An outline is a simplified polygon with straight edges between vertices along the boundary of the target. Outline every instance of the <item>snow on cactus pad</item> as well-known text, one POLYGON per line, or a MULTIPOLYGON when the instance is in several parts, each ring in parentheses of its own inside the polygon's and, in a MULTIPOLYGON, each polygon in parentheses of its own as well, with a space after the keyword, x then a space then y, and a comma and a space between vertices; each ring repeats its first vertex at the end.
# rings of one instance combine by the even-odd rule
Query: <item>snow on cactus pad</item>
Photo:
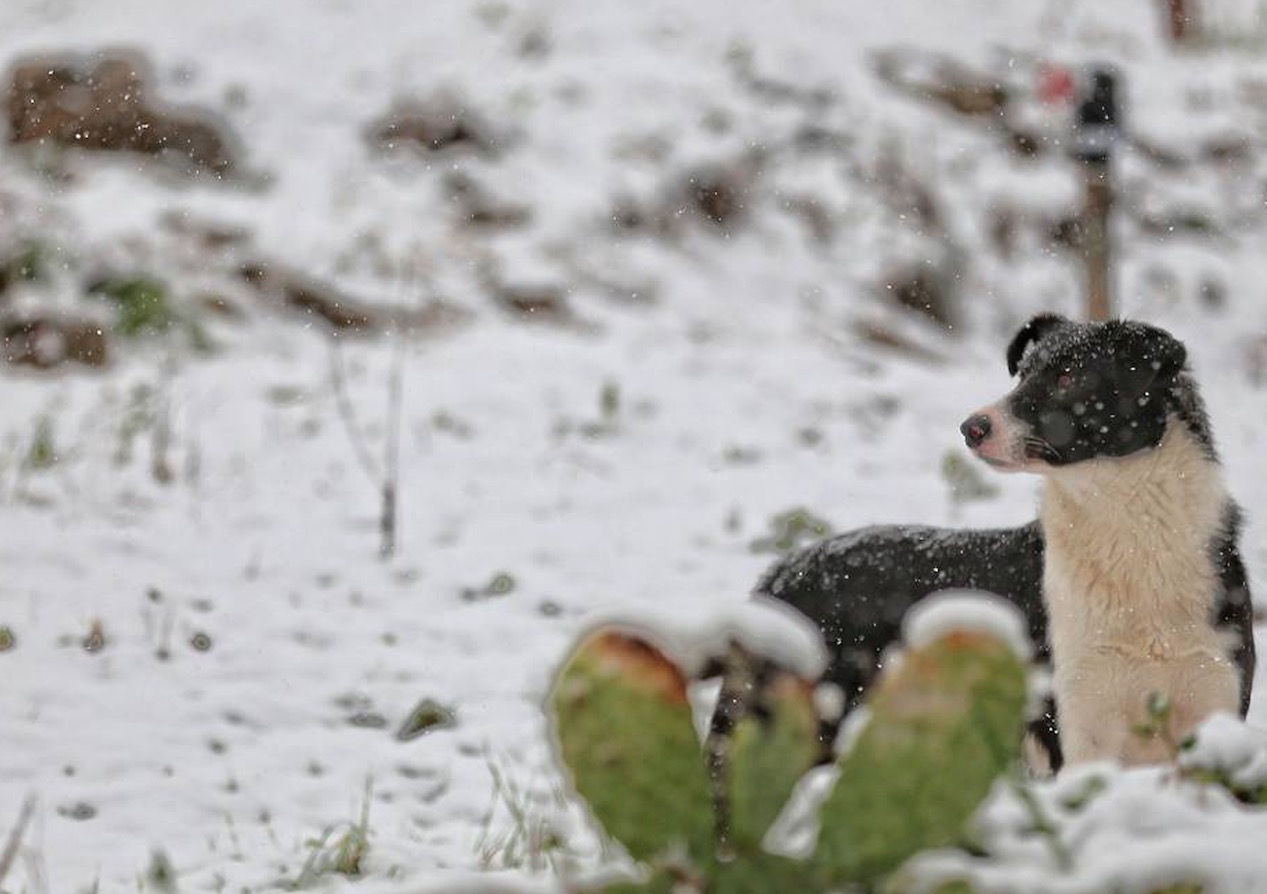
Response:
POLYGON ((996 778, 1008 770, 1019 754, 1026 716, 1028 669, 1016 610, 998 600, 958 594, 935 599, 915 612, 905 629, 916 645, 901 654, 901 659, 886 669, 868 699, 869 718, 849 750, 839 759, 840 777, 821 814, 821 831, 815 857, 833 881, 874 880, 884 876, 918 851, 953 844, 961 840, 967 822, 987 796, 996 778))

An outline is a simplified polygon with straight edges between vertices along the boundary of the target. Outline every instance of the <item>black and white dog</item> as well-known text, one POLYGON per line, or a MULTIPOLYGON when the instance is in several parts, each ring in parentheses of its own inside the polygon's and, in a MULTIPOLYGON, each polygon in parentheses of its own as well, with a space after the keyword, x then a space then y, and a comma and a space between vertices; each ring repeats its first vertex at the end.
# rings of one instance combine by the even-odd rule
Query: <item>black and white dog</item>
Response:
POLYGON ((902 617, 915 602, 933 591, 950 588, 982 589, 1008 598, 1024 612, 1041 660, 1051 662, 1053 703, 1031 729, 1052 765, 1110 757, 1129 764, 1165 760, 1171 748, 1213 711, 1247 712, 1255 663, 1250 592, 1238 550, 1239 510, 1227 493, 1204 408, 1185 364, 1185 347, 1164 330, 1136 322, 1077 323, 1046 313, 1025 324, 1007 349, 1007 365, 1018 384, 1003 399, 971 415, 960 429, 973 453, 999 470, 1035 472, 1045 478, 1038 520, 1014 529, 955 530, 920 527, 871 527, 834 537, 779 561, 759 583, 756 592, 783 599, 819 625, 832 661, 826 677, 845 693, 845 713, 857 706, 878 668, 881 651, 897 638, 902 617), (1150 739, 1138 733, 1154 692, 1169 699, 1169 729, 1150 739))

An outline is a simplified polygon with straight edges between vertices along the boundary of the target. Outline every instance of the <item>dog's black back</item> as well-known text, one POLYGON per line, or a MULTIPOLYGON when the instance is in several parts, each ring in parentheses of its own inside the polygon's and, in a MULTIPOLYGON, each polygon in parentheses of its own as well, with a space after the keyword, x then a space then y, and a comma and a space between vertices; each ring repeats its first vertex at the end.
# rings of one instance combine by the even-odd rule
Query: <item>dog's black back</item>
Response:
MULTIPOLYGON (((1038 659, 1045 661, 1047 635, 1041 593, 1044 539, 1037 521, 1015 529, 961 530, 912 526, 875 526, 855 530, 826 540, 786 557, 771 568, 757 585, 756 592, 782 600, 798 609, 820 627, 830 660, 824 679, 842 688, 845 715, 858 706, 878 671, 883 650, 899 640, 901 620, 911 606, 928 594, 942 589, 974 589, 992 592, 1015 603, 1025 616, 1038 659)), ((1030 728, 1048 753, 1054 769, 1061 763, 1052 705, 1030 728)))

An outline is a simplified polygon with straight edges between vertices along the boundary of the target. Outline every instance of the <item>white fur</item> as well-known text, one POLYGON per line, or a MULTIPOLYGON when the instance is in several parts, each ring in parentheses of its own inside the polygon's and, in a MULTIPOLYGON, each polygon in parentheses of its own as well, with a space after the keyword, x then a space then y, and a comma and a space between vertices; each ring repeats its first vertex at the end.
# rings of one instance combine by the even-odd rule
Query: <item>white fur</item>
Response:
POLYGON ((1111 758, 1130 764, 1172 759, 1174 744, 1215 711, 1238 712, 1238 671, 1229 658, 1226 637, 1212 626, 1213 605, 1219 581, 1210 543, 1220 530, 1229 500, 1218 463, 1207 456, 1183 423, 1173 416, 1160 446, 1121 458, 1104 458, 1043 470, 1046 479, 1040 516, 1046 543, 1044 586, 1063 754, 1068 763, 1111 758), (1173 707, 1165 737, 1149 739, 1134 729, 1148 719, 1147 700, 1154 692, 1166 695, 1173 707))

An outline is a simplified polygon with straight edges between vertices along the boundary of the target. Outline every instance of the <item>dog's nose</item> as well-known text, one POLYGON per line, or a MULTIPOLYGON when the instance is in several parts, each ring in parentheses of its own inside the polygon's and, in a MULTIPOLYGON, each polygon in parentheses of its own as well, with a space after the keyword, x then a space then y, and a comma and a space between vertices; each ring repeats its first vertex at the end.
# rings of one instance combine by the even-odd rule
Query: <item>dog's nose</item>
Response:
POLYGON ((964 436, 967 446, 974 448, 981 444, 990 434, 992 429, 991 421, 989 416, 983 414, 970 417, 960 427, 960 431, 964 436))

